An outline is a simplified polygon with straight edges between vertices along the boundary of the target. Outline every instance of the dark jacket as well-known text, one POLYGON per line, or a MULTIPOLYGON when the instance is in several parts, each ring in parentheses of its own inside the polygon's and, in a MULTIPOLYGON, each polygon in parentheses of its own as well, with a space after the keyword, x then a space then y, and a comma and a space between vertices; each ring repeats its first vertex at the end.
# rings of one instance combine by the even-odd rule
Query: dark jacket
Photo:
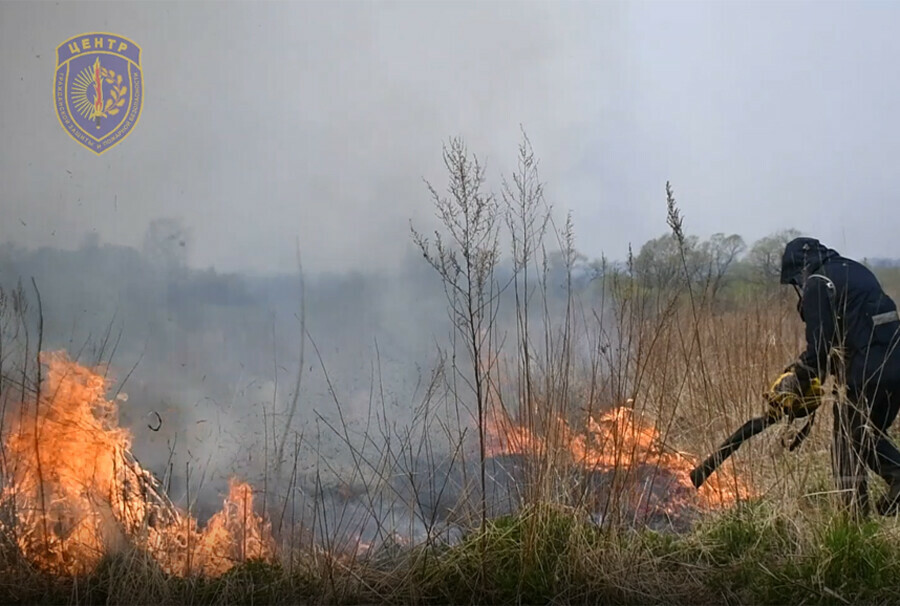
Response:
POLYGON ((782 261, 781 284, 794 284, 801 292, 800 312, 806 326, 807 347, 794 366, 804 388, 813 376, 824 381, 828 372, 843 371, 849 388, 858 394, 868 382, 882 380, 883 375, 889 375, 892 383, 900 382, 900 350, 897 346, 900 321, 894 301, 884 293, 874 274, 860 263, 843 257, 814 238, 797 238, 787 244, 782 261))

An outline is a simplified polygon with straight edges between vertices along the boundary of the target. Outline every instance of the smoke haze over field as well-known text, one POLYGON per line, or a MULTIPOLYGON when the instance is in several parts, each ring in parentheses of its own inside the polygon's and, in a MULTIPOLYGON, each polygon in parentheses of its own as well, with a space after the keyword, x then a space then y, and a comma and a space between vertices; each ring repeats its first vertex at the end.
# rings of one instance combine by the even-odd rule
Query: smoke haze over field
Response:
MULTIPOLYGON (((110 397, 121 389, 128 399, 120 403, 121 423, 134 434, 134 453, 160 477, 173 473, 174 496, 184 497, 185 464, 193 468, 195 495, 198 483, 206 486, 200 497, 215 502, 228 477, 235 473, 257 480, 265 471, 265 451, 274 431, 283 432, 296 388, 304 327, 308 334, 303 360, 303 378, 291 430, 305 435, 307 446, 320 434, 323 451, 335 447, 335 436, 326 424, 339 425, 337 400, 352 432, 368 417, 370 404, 390 411, 396 423, 406 423, 436 364, 434 342, 446 336, 443 295, 418 258, 409 258, 391 274, 374 272, 306 277, 304 290, 298 276, 253 277, 162 265, 135 249, 88 243, 72 252, 46 248, 33 252, 7 245, 0 248, 0 287, 8 296, 19 277, 26 286, 32 332, 36 323, 36 297, 28 278, 34 276, 43 304, 44 351, 63 350, 88 367, 109 362, 110 397), (333 381, 333 396, 324 373, 333 381)), ((5 376, 9 381, 11 336, 18 331, 8 322, 1 322, 5 376)), ((349 457, 344 450, 329 461, 336 470, 349 457)))
MULTIPOLYGON (((871 265, 892 299, 900 300, 900 249, 891 210, 897 207, 893 175, 900 153, 899 3, 511 0, 142 2, 0 2, 0 563, 0 593, 128 602, 189 599, 241 602, 237 588, 257 602, 289 589, 311 592, 308 601, 367 601, 369 584, 388 601, 465 599, 468 589, 527 602, 626 594, 614 563, 644 552, 643 577, 709 579, 711 595, 721 595, 721 573, 659 555, 681 545, 656 532, 690 532, 684 553, 723 548, 707 511, 760 502, 760 533, 776 529, 770 507, 805 524, 768 545, 808 557, 810 579, 774 578, 762 590, 768 597, 787 587, 852 590, 820 573, 837 558, 814 526, 832 517, 820 483, 830 473, 831 421, 819 422, 800 453, 784 452, 794 418, 755 439, 698 488, 691 470, 734 428, 779 403, 763 391, 806 344, 794 290, 778 283, 784 244, 801 233, 871 265), (53 98, 57 45, 91 31, 121 35, 141 46, 143 101, 139 123, 122 143, 97 157, 61 129, 53 98), (52 581, 52 591, 20 592, 52 560, 98 574, 52 581), (478 157, 496 207, 471 192, 479 174, 466 151, 478 157), (248 537, 284 567, 265 568, 248 547, 248 537), (194 579, 246 563, 218 585, 194 579), (528 563, 517 578, 496 562, 528 563), (172 586, 156 580, 171 573, 191 578, 172 586), (524 505, 523 515, 489 522, 524 505)), ((87 62, 79 67, 87 128, 110 100, 90 92, 87 62)))
POLYGON ((393 266, 409 253, 408 220, 427 227, 432 214, 421 178, 444 184, 439 145, 450 135, 463 135, 473 151, 487 158, 492 189, 512 166, 520 123, 527 129, 540 156, 549 199, 561 210, 573 210, 581 252, 622 258, 629 242, 642 242, 664 231, 663 183, 672 179, 692 233, 740 232, 750 240, 787 226, 801 227, 850 256, 898 256, 893 227, 877 218, 895 199, 892 177, 900 128, 893 109, 900 82, 888 59, 900 51, 895 29, 900 6, 878 3, 459 3, 20 3, 0 4, 0 121, 4 219, 0 225, 0 241, 74 249, 93 231, 105 242, 139 247, 150 221, 163 216, 180 217, 190 233, 186 257, 191 266, 270 273, 293 271, 298 240, 309 270, 378 269, 393 266), (99 158, 72 141, 57 122, 51 102, 55 47, 74 34, 100 30, 121 33, 142 45, 146 95, 141 121, 128 140, 99 158))
POLYGON ((216 461, 209 480, 221 486, 230 472, 260 475, 269 415, 287 410, 300 360, 298 247, 306 270, 307 329, 320 348, 322 364, 307 344, 300 410, 292 428, 320 431, 340 399, 352 424, 366 422, 376 383, 398 424, 407 421, 437 361, 436 345, 448 337, 447 305, 437 279, 411 242, 410 223, 426 234, 437 224, 424 178, 442 192, 447 180, 440 145, 458 134, 487 165, 488 188, 497 193, 513 169, 523 126, 534 145, 547 197, 559 218, 572 211, 577 249, 590 260, 604 254, 615 259, 666 231, 664 184, 672 180, 689 234, 740 233, 748 241, 794 226, 851 256, 900 257, 892 223, 881 216, 892 205, 900 126, 894 111, 900 80, 887 59, 900 53, 895 30, 900 7, 886 4, 446 2, 408 3, 6 3, 0 4, 0 183, 0 285, 34 277, 43 295, 48 347, 64 348, 91 363, 92 349, 109 329, 116 380, 129 376, 122 423, 136 432, 136 452, 155 472, 216 461), (105 30, 129 37, 141 46, 145 95, 140 123, 124 143, 98 157, 71 139, 56 121, 51 94, 57 45, 75 34, 105 30), (159 433, 146 429, 149 411, 158 411, 164 423, 159 433), (322 366, 337 385, 333 398, 322 366))

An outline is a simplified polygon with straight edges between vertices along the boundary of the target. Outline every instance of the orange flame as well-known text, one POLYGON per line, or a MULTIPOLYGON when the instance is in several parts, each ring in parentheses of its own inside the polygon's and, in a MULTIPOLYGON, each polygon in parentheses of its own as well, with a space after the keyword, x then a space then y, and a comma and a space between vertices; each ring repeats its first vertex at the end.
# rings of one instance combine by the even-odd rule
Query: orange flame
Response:
POLYGON ((13 515, 0 519, 0 531, 14 538, 24 556, 46 570, 63 573, 88 572, 104 555, 131 545, 147 551, 167 573, 182 575, 197 573, 218 575, 247 558, 272 558, 274 545, 269 526, 253 510, 253 494, 249 485, 232 479, 222 511, 214 515, 204 529, 198 529, 196 520, 170 503, 155 477, 130 455, 131 433, 118 425, 116 402, 106 399, 107 381, 98 373, 68 359, 64 351, 41 355, 49 370, 39 396, 6 418, 11 427, 4 442, 8 476, 0 497, 0 504, 13 515))
POLYGON ((752 492, 749 486, 724 468, 717 471, 698 491, 692 486, 689 475, 696 462, 684 454, 665 448, 660 432, 631 407, 621 406, 603 413, 596 419, 589 415, 585 428, 576 431, 562 419, 557 419, 548 439, 542 439, 527 428, 512 422, 503 414, 490 415, 486 434, 487 456, 510 455, 524 455, 545 456, 553 446, 564 454, 570 463, 587 471, 623 471, 620 487, 626 492, 631 492, 632 502, 645 501, 646 486, 640 486, 636 476, 629 479, 627 472, 641 466, 658 469, 673 479, 680 494, 689 496, 679 506, 693 506, 706 509, 724 507, 751 496, 752 492))

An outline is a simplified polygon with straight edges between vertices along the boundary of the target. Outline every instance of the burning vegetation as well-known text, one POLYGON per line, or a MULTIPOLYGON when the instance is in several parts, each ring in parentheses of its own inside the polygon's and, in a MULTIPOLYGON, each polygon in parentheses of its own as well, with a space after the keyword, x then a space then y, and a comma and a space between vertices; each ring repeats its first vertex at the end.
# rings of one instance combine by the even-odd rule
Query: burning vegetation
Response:
POLYGON ((637 523, 646 523, 656 518, 680 526, 679 521, 694 512, 729 506, 752 495, 749 486, 727 469, 722 469, 698 491, 691 484, 689 474, 696 462, 690 457, 666 447, 659 430, 631 406, 630 400, 628 404, 611 409, 597 416, 588 416, 586 425, 579 430, 558 417, 543 439, 526 427, 512 422, 503 414, 491 414, 487 433, 488 455, 492 457, 520 456, 537 462, 549 456, 575 469, 585 480, 586 504, 597 513, 608 512, 611 505, 637 523))
POLYGON ((213 576, 222 574, 241 561, 252 558, 270 559, 274 554, 274 545, 269 526, 253 510, 253 491, 248 484, 232 479, 223 507, 201 529, 191 515, 175 506, 163 491, 158 480, 131 455, 131 433, 118 425, 116 402, 107 398, 107 382, 102 375, 71 360, 62 352, 43 354, 41 360, 47 370, 45 379, 30 403, 23 397, 21 410, 7 414, 4 459, 5 483, 0 500, 4 517, 0 518, 0 531, 12 539, 27 559, 49 572, 75 574, 91 570, 104 555, 131 545, 148 552, 166 573, 177 575, 204 574, 213 576))
MULTIPOLYGON (((275 545, 270 526, 255 510, 252 486, 232 478, 222 509, 203 526, 169 499, 157 478, 131 455, 131 433, 119 425, 116 399, 107 398, 108 381, 98 372, 70 360, 62 351, 42 355, 46 373, 39 392, 22 400, 22 408, 6 415, 4 454, 5 483, 0 500, 3 514, 0 531, 10 538, 29 561, 50 572, 74 574, 90 571, 105 555, 132 546, 147 552, 167 574, 216 576, 249 559, 275 559, 275 545)), ((676 520, 698 510, 729 505, 751 493, 746 485, 723 470, 698 492, 692 488, 687 474, 694 463, 687 456, 665 449, 658 430, 633 409, 625 405, 591 418, 580 431, 559 419, 544 438, 498 414, 489 416, 486 457, 495 461, 530 461, 561 460, 564 467, 579 473, 587 507, 603 516, 615 496, 614 506, 642 524, 654 519, 676 520)))

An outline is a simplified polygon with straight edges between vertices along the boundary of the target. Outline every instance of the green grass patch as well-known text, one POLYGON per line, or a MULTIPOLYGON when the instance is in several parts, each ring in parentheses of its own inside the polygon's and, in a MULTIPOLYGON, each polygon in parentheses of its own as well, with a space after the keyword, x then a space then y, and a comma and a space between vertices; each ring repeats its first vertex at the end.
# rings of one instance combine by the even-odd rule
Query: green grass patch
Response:
POLYGON ((603 531, 578 511, 552 506, 537 506, 489 522, 483 530, 473 530, 454 545, 429 545, 393 552, 389 563, 311 554, 292 567, 261 561, 243 562, 219 578, 179 578, 164 574, 146 555, 130 551, 106 557, 90 575, 77 578, 53 577, 20 565, 0 574, 0 599, 5 603, 56 604, 120 604, 131 603, 216 605, 221 604, 383 603, 400 604, 558 604, 567 603, 664 604, 678 603, 787 604, 896 603, 896 579, 900 578, 900 545, 897 521, 874 518, 862 522, 826 511, 812 517, 762 501, 743 504, 718 515, 709 515, 688 534, 638 530, 603 531))

